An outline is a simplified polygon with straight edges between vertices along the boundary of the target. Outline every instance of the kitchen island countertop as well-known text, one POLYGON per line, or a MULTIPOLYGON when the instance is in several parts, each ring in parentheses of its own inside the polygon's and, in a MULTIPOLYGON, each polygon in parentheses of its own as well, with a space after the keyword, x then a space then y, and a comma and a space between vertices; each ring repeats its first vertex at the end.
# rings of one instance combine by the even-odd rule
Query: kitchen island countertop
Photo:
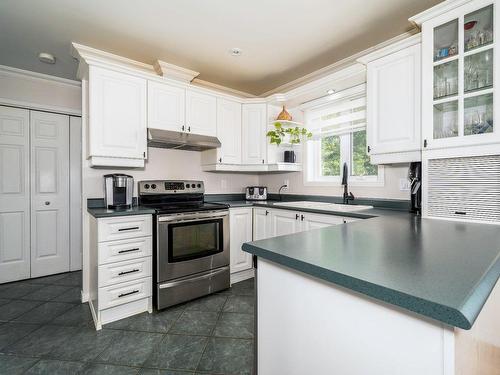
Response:
POLYGON ((386 216, 375 210, 370 210, 382 216, 365 220, 246 243, 242 246, 243 250, 259 257, 379 300, 456 327, 470 330, 500 275, 500 227, 496 225, 469 223, 421 218, 404 212, 390 212, 386 216))

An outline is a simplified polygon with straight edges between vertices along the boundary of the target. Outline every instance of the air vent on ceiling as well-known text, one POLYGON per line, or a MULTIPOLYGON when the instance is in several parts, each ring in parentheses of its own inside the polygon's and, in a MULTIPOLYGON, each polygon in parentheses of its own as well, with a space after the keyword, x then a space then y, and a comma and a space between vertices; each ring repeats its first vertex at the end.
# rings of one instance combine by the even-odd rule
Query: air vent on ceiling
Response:
POLYGON ((428 186, 427 207, 427 216, 447 218, 453 218, 500 223, 500 155, 490 156, 469 157, 445 159, 433 159, 428 161, 427 182, 428 186))

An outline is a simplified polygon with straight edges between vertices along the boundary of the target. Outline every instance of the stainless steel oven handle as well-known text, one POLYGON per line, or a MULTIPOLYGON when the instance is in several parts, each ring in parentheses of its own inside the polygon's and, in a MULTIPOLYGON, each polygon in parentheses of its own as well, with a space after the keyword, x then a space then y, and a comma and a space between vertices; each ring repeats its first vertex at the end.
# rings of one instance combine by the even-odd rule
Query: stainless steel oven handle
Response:
POLYGON ((160 289, 163 289, 173 287, 181 284, 185 284, 187 282, 194 282, 206 279, 227 271, 230 267, 226 266, 202 275, 201 276, 193 277, 187 277, 180 280, 170 282, 158 285, 160 289))
POLYGON ((207 219, 223 218, 229 215, 229 210, 223 211, 210 212, 200 213, 181 214, 171 215, 158 215, 158 222, 165 222, 190 221, 195 221, 207 219))

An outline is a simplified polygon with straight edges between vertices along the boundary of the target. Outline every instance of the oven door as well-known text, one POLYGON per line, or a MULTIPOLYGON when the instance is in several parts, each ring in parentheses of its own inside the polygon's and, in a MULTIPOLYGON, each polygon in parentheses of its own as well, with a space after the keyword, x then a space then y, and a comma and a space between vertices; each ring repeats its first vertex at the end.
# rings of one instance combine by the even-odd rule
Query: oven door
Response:
POLYGON ((216 211, 170 215, 159 215, 157 222, 157 274, 158 282, 170 280, 229 265, 229 215, 228 210, 216 211))

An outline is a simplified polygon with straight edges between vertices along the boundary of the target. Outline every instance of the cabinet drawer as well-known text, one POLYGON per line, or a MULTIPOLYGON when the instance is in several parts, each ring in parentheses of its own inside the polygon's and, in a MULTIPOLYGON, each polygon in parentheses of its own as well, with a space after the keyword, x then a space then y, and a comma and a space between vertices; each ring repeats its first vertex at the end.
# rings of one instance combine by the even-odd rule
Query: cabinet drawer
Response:
POLYGON ((129 260, 126 261, 99 266, 98 271, 98 286, 101 287, 117 284, 123 282, 139 279, 146 277, 150 277, 152 273, 152 257, 144 257, 144 258, 129 260))
POLYGON ((98 265, 100 265, 134 259, 152 255, 152 237, 144 237, 104 242, 98 244, 98 265))
POLYGON ((147 277, 145 278, 136 280, 105 287, 98 288, 98 296, 99 310, 102 310, 151 296, 152 284, 152 277, 147 277))
POLYGON ((150 236, 152 233, 152 215, 135 215, 131 216, 124 216, 98 219, 98 242, 108 241, 139 237, 150 236))

